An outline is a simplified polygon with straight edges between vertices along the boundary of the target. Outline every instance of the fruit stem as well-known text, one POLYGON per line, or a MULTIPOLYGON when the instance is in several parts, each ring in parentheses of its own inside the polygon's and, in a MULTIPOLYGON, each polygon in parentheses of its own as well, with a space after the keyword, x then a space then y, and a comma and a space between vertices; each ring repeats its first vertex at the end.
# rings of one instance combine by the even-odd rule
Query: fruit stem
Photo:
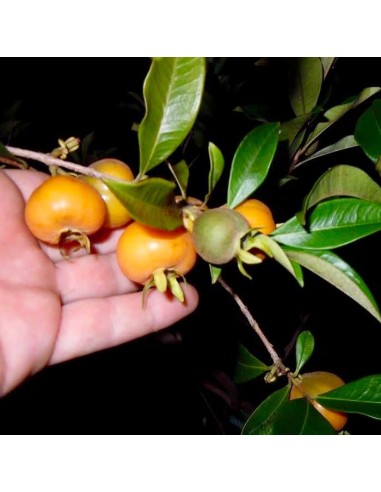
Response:
POLYGON ((92 168, 71 162, 65 161, 59 158, 54 157, 50 155, 25 149, 17 148, 9 146, 6 146, 6 149, 15 156, 33 160, 40 162, 48 166, 56 166, 70 170, 77 173, 89 176, 95 178, 102 179, 106 178, 110 180, 121 182, 122 180, 116 178, 100 172, 92 168))
POLYGON ((283 363, 281 359, 264 333, 257 322, 252 315, 250 311, 235 291, 219 276, 218 281, 221 285, 232 297, 237 304, 243 314, 246 318, 249 324, 260 338, 266 349, 269 353, 274 364, 278 371, 282 374, 286 374, 289 372, 287 368, 283 363))

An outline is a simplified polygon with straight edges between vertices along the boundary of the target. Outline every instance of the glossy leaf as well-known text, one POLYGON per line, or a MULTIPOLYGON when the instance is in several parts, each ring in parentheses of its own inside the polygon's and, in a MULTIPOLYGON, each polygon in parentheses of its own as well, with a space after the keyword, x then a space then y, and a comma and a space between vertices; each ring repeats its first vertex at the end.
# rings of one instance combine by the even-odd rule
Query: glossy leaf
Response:
POLYGON ((372 106, 361 115, 356 125, 355 132, 355 136, 356 140, 369 158, 370 158, 375 164, 381 156, 381 98, 373 102, 372 106))
POLYGON ((150 226, 168 230, 172 230, 182 225, 180 214, 175 202, 175 184, 161 178, 149 178, 134 183, 103 179, 105 183, 115 195, 125 206, 133 219, 150 226))
POLYGON ((323 76, 322 64, 318 57, 309 57, 307 58, 297 58, 294 62, 290 74, 289 97, 292 108, 297 116, 303 115, 312 111, 316 105, 318 100, 322 84, 323 76))
POLYGON ((360 146, 359 145, 352 134, 341 139, 337 142, 318 151, 314 153, 302 160, 298 162, 298 164, 293 168, 295 169, 304 164, 318 158, 327 156, 340 151, 356 147, 360 146))
POLYGON ((295 375, 298 375, 300 371, 306 363, 310 358, 314 350, 314 338, 311 332, 306 330, 299 334, 296 345, 296 366, 295 375))
POLYGON ((350 297, 365 309, 379 321, 381 322, 381 317, 379 309, 375 300, 369 289, 359 274, 349 265, 334 253, 329 251, 298 251, 286 249, 287 255, 293 260, 322 278, 350 297))
POLYGON ((154 58, 143 88, 146 112, 138 131, 140 154, 140 175, 144 174, 168 158, 183 141, 191 129, 193 125, 200 107, 203 91, 206 69, 205 58, 167 57, 154 58))
POLYGON ((301 225, 298 218, 294 217, 281 226, 274 232, 271 235, 276 241, 284 245, 300 249, 310 249, 314 250, 329 249, 333 249, 353 242, 381 230, 381 205, 373 202, 352 198, 339 198, 318 204, 312 211, 309 217, 308 224, 308 230, 301 225))
POLYGON ((289 395, 289 388, 287 386, 274 392, 265 400, 260 404, 246 422, 242 430, 242 434, 247 435, 260 435, 271 434, 273 433, 274 423, 281 408, 288 401, 289 395))
POLYGON ((234 377, 234 381, 237 383, 243 383, 254 379, 269 370, 271 368, 265 364, 249 352, 244 346, 240 345, 239 348, 237 365, 234 377))
POLYGON ((352 382, 317 397, 316 400, 324 406, 331 409, 348 413, 356 413, 365 415, 372 418, 381 419, 381 375, 371 375, 352 382))
POLYGON ((208 193, 205 198, 205 202, 209 201, 210 196, 214 189, 220 179, 224 169, 224 158, 222 153, 218 147, 210 141, 208 148, 210 164, 210 169, 208 181, 208 193))
POLYGON ((334 430, 325 418, 321 416, 309 402, 304 398, 291 401, 288 398, 290 388, 286 387, 275 392, 263 402, 254 412, 245 424, 242 434, 259 435, 330 435, 335 434, 334 430))
POLYGON ((303 203, 303 208, 301 212, 298 216, 302 224, 305 224, 305 218, 307 211, 319 203, 329 198, 344 196, 349 196, 381 204, 381 187, 369 177, 369 175, 360 169, 353 166, 345 165, 339 165, 330 169, 320 177, 313 187, 311 191, 307 196, 303 203))
POLYGON ((359 95, 359 96, 352 101, 334 107, 325 112, 324 117, 328 120, 317 124, 316 128, 310 135, 307 140, 306 144, 302 150, 303 154, 309 146, 317 139, 329 128, 341 118, 350 111, 380 91, 381 89, 380 87, 370 87, 363 90, 359 95))
MULTIPOLYGON (((290 273, 294 276, 300 284, 300 273, 298 269, 296 272, 294 266, 291 262, 286 254, 277 242, 273 239, 266 235, 262 234, 258 234, 253 237, 248 238, 245 245, 247 249, 258 248, 262 250, 286 269, 290 273)), ((303 280, 301 285, 303 285, 303 280)))
POLYGON ((335 57, 321 57, 320 59, 322 64, 323 70, 324 79, 326 78, 336 59, 335 57))
POLYGON ((267 175, 276 151, 279 135, 279 123, 269 123, 257 127, 246 135, 239 145, 233 158, 228 187, 228 207, 234 208, 256 191, 265 179, 267 175))

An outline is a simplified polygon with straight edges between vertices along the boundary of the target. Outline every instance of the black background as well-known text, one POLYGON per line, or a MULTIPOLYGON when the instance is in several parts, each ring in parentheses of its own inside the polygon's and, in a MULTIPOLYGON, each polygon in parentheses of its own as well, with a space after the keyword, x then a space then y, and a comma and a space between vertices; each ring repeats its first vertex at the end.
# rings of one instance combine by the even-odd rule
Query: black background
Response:
MULTIPOLYGON (((270 392, 261 379, 239 386, 232 383, 238 343, 243 343, 265 362, 267 355, 233 303, 219 286, 210 286, 207 267, 200 264, 187 278, 200 291, 200 306, 194 314, 166 331, 122 346, 46 369, 0 400, 0 429, 2 434, 198 434, 239 433, 242 420, 270 392)), ((35 60, 31 72, 29 63, 19 60, 16 66, 5 63, 2 78, 2 109, 18 99, 22 102, 17 117, 28 124, 20 134, 5 142, 48 153, 55 147, 58 137, 84 136, 95 130, 97 150, 101 154, 114 147, 113 155, 127 161, 136 172, 138 165, 137 137, 130 127, 142 117, 141 108, 131 93, 141 94, 142 83, 149 67, 150 59, 90 59, 78 68, 70 67, 70 60, 35 60)), ((315 353, 305 370, 325 370, 338 373, 346 381, 381 372, 381 329, 378 322, 343 294, 313 275, 305 274, 306 286, 302 291, 291 276, 269 261, 256 268, 253 281, 239 278, 234 267, 227 267, 227 275, 279 352, 283 354, 296 333, 304 328, 311 330, 316 340, 315 353)), ((223 151, 227 161, 246 132, 253 127, 253 122, 231 110, 237 106, 271 99, 277 107, 279 119, 291 117, 284 96, 286 86, 284 72, 263 76, 253 69, 255 59, 231 59, 225 63, 224 73, 229 80, 229 86, 218 85, 211 69, 208 74, 207 90, 213 97, 208 102, 209 112, 200 115, 197 128, 203 130, 203 138, 215 142, 223 151), (239 89, 233 90, 236 81, 239 89)), ((329 107, 369 86, 381 86, 381 60, 345 58, 338 61, 335 68, 335 83, 329 107)), ((380 235, 376 234, 338 252, 362 275, 380 305, 380 235)), ((280 222, 297 210, 302 197, 316 177, 330 163, 324 161, 300 173, 301 182, 279 192, 269 183, 259 192, 273 208, 276 220, 280 222)), ((204 149, 190 143, 190 152, 195 158, 190 187, 202 195, 206 177, 207 155, 204 149)), ((380 434, 381 422, 354 415, 348 423, 348 431, 355 434, 380 434)), ((354 163, 364 168, 376 179, 373 167, 360 151, 356 150, 337 163, 354 163)), ((336 139, 330 134, 331 143, 353 131, 353 125, 367 104, 338 126, 336 139)), ((216 204, 224 194, 225 175, 214 197, 216 204)), ((269 182, 274 184, 284 171, 280 163, 269 182)), ((292 366, 293 354, 285 362, 292 366)))

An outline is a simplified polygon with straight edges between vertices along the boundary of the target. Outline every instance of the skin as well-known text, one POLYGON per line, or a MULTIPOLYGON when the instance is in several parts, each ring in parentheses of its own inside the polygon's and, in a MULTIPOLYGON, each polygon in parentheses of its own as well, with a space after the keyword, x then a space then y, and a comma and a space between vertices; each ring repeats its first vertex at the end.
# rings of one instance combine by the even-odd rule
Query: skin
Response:
POLYGON ((150 292, 143 310, 140 287, 125 277, 118 268, 115 255, 116 243, 122 231, 118 230, 94 236, 95 254, 87 255, 83 252, 77 252, 70 260, 63 260, 57 248, 40 243, 33 237, 24 222, 25 202, 35 188, 46 179, 47 175, 33 171, 8 170, 0 172, 0 208, 2 212, 2 225, 0 229, 0 255, 2 262, 0 277, 0 396, 9 392, 26 379, 47 366, 115 346, 168 327, 191 313, 197 307, 198 295, 194 288, 187 284, 182 286, 186 297, 186 302, 182 304, 173 298, 156 291, 150 292))

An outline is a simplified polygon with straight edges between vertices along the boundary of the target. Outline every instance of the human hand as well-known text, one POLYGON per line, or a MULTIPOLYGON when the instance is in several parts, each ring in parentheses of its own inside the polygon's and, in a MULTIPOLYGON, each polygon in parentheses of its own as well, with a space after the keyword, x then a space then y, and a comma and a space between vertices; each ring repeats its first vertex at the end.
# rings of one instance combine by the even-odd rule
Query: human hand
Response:
POLYGON ((115 346, 170 326, 193 311, 198 303, 197 291, 190 285, 183 285, 186 300, 184 304, 171 297, 154 290, 147 297, 144 310, 142 306, 142 293, 138 291, 138 286, 127 279, 120 271, 116 263, 115 250, 120 231, 113 231, 106 237, 99 236, 95 242, 96 255, 77 254, 67 260, 63 260, 57 248, 39 243, 31 234, 24 221, 25 201, 34 189, 46 179, 47 175, 34 171, 7 170, 0 172, 0 208, 2 218, 0 232, 0 255, 2 263, 0 271, 0 396, 9 392, 29 376, 49 365, 115 346))

